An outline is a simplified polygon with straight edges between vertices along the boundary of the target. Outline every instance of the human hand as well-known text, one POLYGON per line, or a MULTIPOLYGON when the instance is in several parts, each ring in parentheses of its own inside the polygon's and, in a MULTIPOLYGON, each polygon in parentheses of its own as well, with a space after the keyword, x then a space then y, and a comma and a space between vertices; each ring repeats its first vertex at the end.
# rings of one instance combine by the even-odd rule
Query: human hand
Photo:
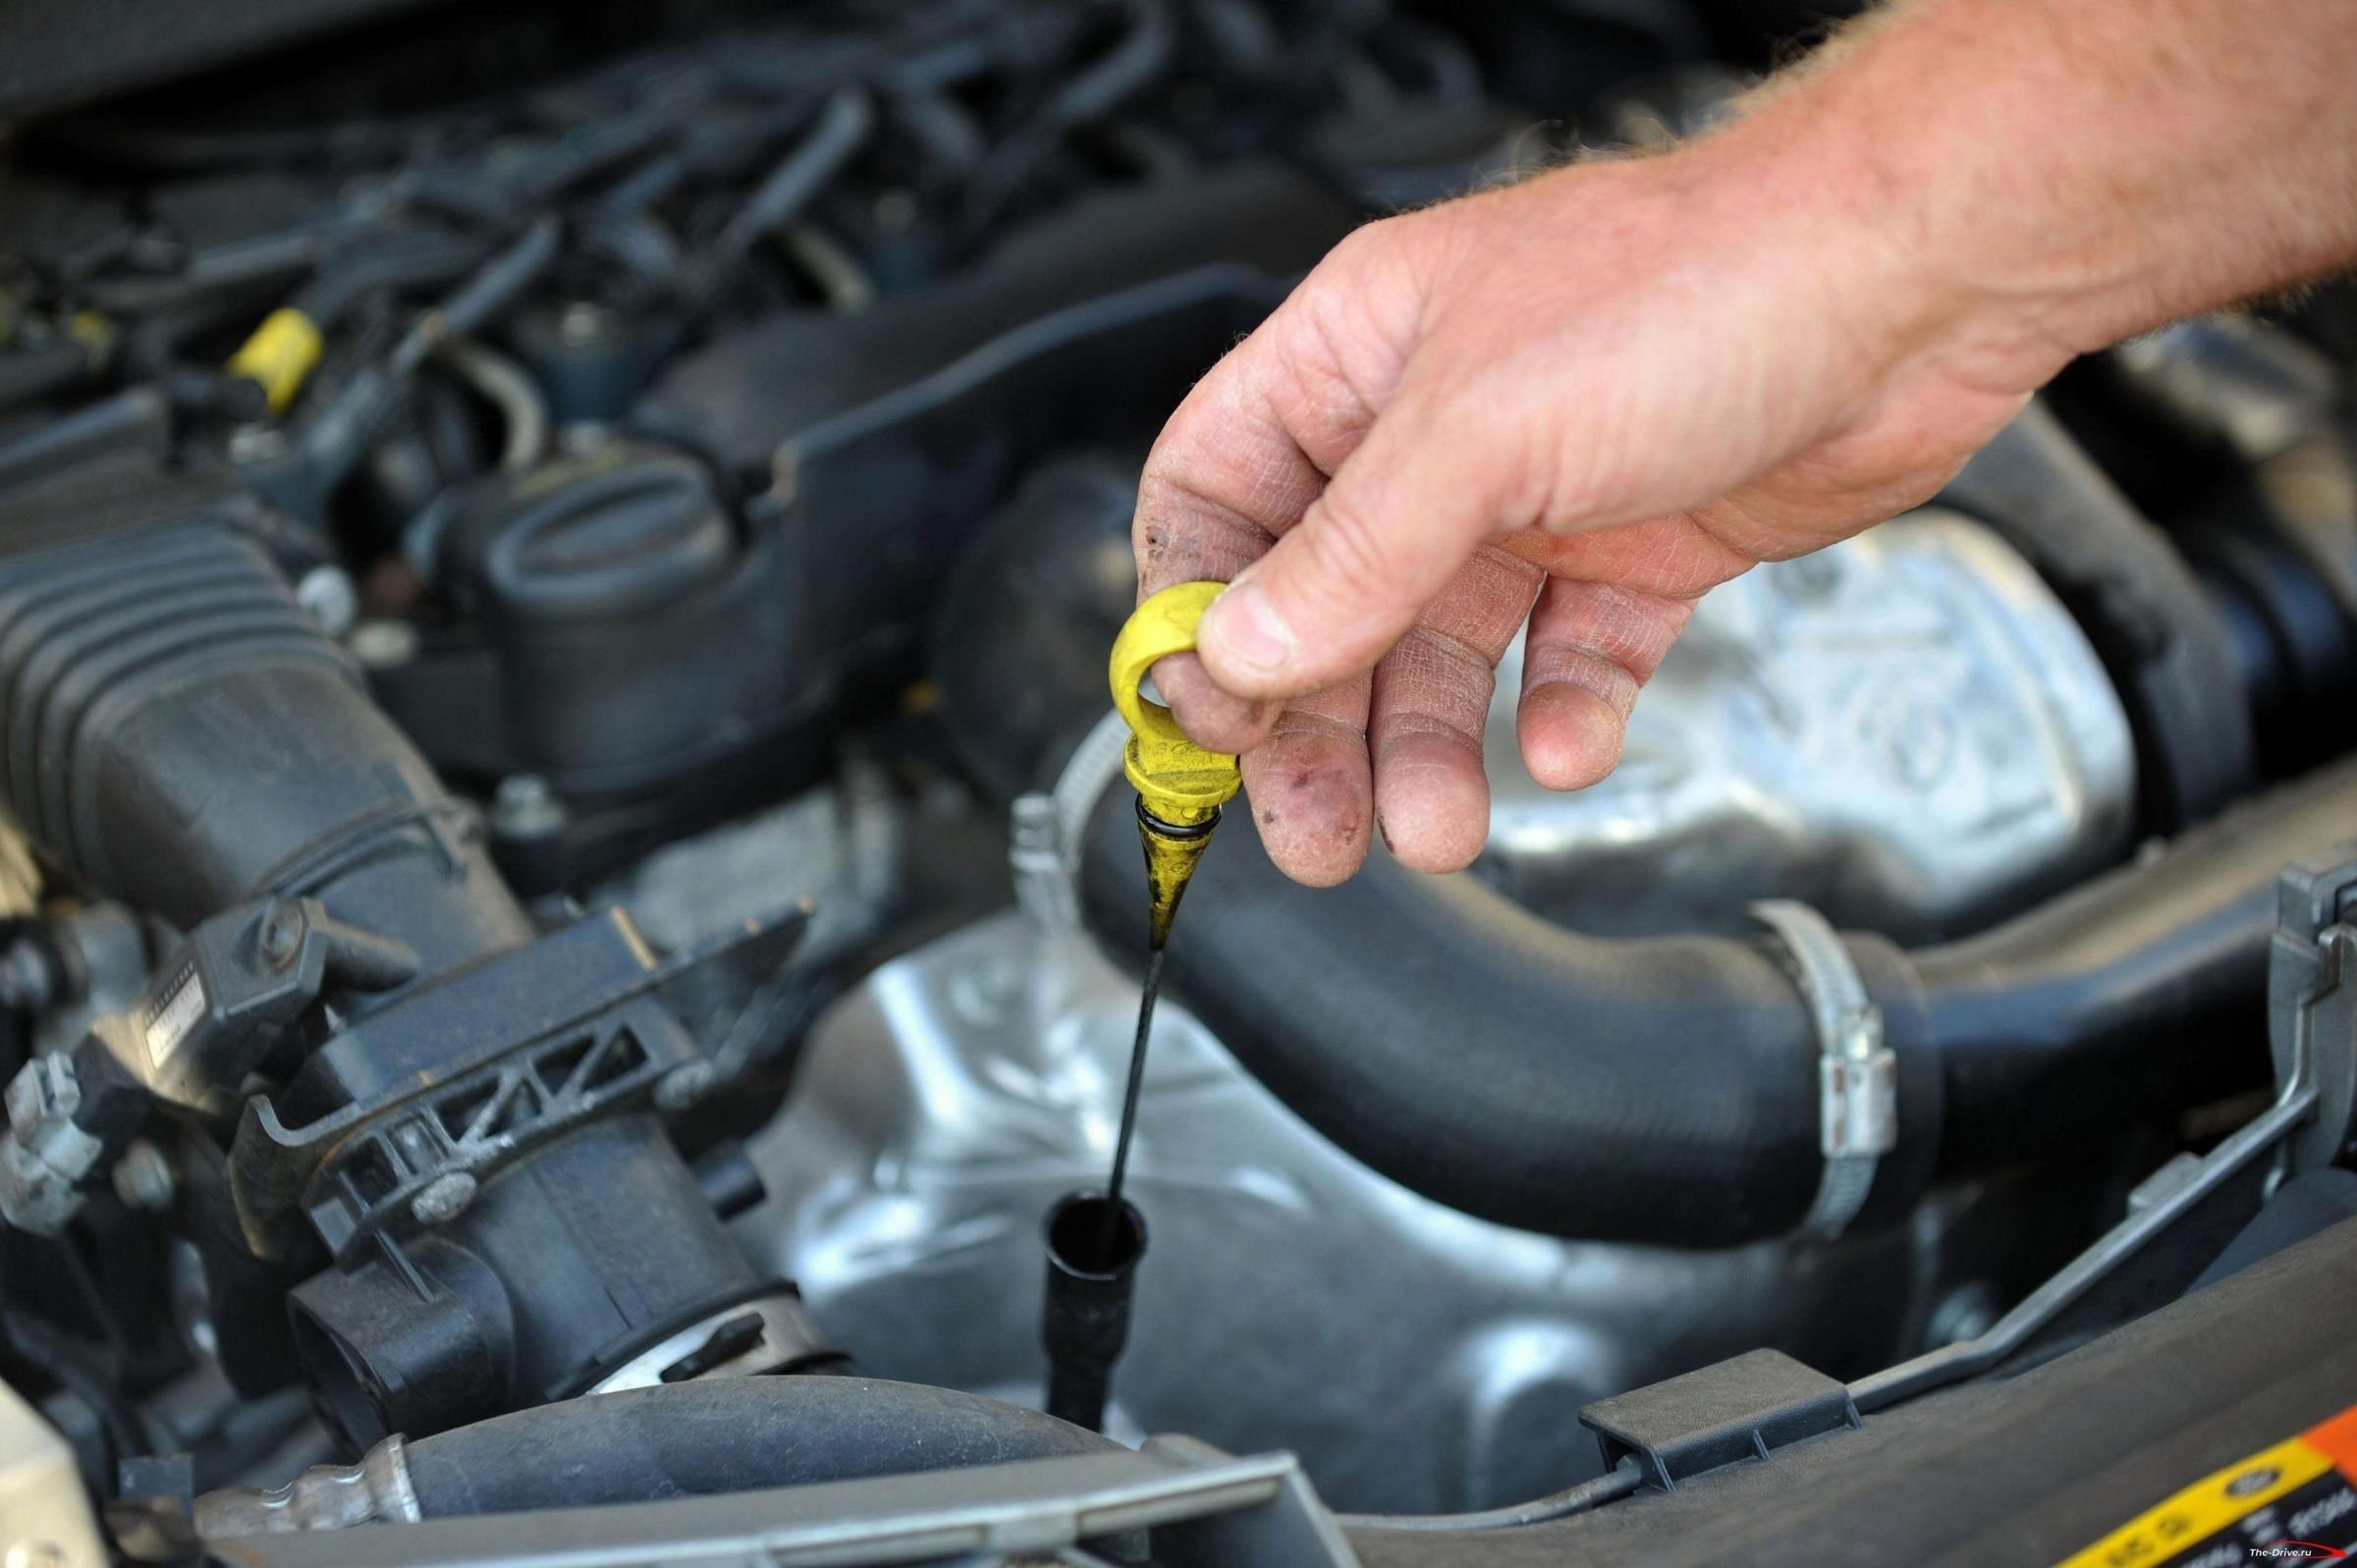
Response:
POLYGON ((1184 401, 1144 468, 1133 534, 1143 594, 1193 577, 1235 581, 1203 622, 1201 656, 1164 660, 1155 678, 1181 725, 1202 744, 1241 754, 1250 806, 1274 860, 1299 881, 1339 883, 1364 859, 1372 824, 1405 865, 1440 872, 1468 865, 1486 839, 1489 801, 1481 751, 1497 661, 1528 619, 1518 738, 1532 777, 1558 789, 1593 784, 1617 763, 1630 707, 1704 591, 1755 564, 1816 549, 1925 499, 2015 411, 2059 357, 1947 338, 1939 300, 1847 236, 1784 221, 1761 182, 1685 155, 1590 166, 1369 226, 1343 243, 1184 401))
POLYGON ((1439 872, 1468 865, 1487 837, 1481 742, 1496 662, 1528 621, 1518 739, 1532 777, 1561 789, 1596 782, 1617 762, 1630 707, 1703 592, 1752 566, 1824 546, 1926 499, 2074 353, 2357 257, 2357 38, 2338 0, 2268 0, 2263 18, 2225 0, 2093 0, 2060 9, 2001 0, 1909 0, 1881 7, 1736 125, 1660 158, 1594 163, 1368 226, 1343 243, 1184 400, 1148 458, 1132 529, 1142 594, 1193 577, 1234 582, 1201 622, 1199 654, 1163 660, 1155 680, 1182 726, 1203 745, 1241 754, 1245 788, 1272 858, 1303 883, 1339 883, 1362 861, 1374 827, 1407 866, 1439 872))

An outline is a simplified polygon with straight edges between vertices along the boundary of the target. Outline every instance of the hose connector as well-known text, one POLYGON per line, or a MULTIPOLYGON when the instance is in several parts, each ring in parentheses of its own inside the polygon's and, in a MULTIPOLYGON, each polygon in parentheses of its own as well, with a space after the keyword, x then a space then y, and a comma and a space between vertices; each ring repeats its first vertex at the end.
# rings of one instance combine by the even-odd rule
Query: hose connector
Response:
POLYGON ((1240 775, 1235 757, 1207 750, 1187 737, 1168 708, 1145 697, 1140 688, 1153 665, 1169 655, 1194 650, 1201 615, 1228 585, 1210 580, 1175 584, 1151 596, 1135 610, 1114 642, 1109 672, 1114 703, 1132 732, 1124 754, 1124 773, 1137 793, 1140 834, 1149 876, 1151 946, 1163 947, 1180 896, 1218 822, 1222 805, 1239 790, 1240 775))

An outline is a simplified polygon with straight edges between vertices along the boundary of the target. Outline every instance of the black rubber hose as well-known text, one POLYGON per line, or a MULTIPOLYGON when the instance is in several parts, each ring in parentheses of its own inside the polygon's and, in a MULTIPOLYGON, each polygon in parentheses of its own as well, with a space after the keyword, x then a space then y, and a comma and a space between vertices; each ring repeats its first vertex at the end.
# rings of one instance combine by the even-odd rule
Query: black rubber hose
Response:
POLYGON ((324 263, 292 300, 292 305, 323 329, 335 325, 355 304, 371 294, 442 286, 461 276, 483 260, 483 243, 435 229, 419 230, 367 235, 324 263))
POLYGON ((2173 841, 2164 855, 2111 872, 1986 934, 1913 954, 1943 1068, 1947 1120, 1941 1164, 1956 1170, 1980 1169, 2039 1153, 2141 1113, 2179 1108, 2264 1082, 2270 1067, 2261 1014, 2279 873, 2288 863, 2357 838, 2357 763, 2344 762, 2260 796, 2173 841))
MULTIPOLYGON (((1605 942, 1555 928, 1468 878, 1422 878, 1380 856, 1343 889, 1312 892, 1283 878, 1250 833, 1229 829, 1205 857, 1170 945, 1168 983, 1270 1090, 1339 1147, 1404 1186, 1484 1219, 1562 1236, 1697 1246, 1732 1244, 1789 1232, 1807 1212, 1821 1169, 1815 1036, 1795 986, 1765 943, 1709 936, 1605 942)), ((1846 938, 1899 1056, 1900 1145, 1878 1173, 1865 1222, 1909 1207, 1935 1170, 1969 1171, 2265 1079, 2259 1027, 2275 880, 2285 863, 2357 834, 2357 763, 2256 799, 2155 858, 2123 869, 1979 938, 1908 959, 1878 938, 1846 938)), ((1116 788, 1093 822, 1084 884, 1091 917, 1118 956, 1143 952, 1141 880, 1125 792, 1116 788)))
POLYGON ((962 223, 968 239, 981 235, 1063 136, 1111 113, 1165 71, 1175 52, 1178 32, 1164 0, 1119 0, 1128 17, 1122 38, 1111 50, 1065 81, 1040 109, 990 151, 966 184, 962 223))
POLYGON ((411 1442, 408 1447, 410 1473, 421 1512, 429 1519, 711 1494, 1118 1450, 1120 1444, 1039 1413, 950 1389, 850 1377, 730 1379, 602 1394, 518 1412, 411 1442))
POLYGON ((171 408, 162 387, 140 384, 37 424, 33 429, 0 445, 0 488, 29 482, 98 457, 128 450, 163 451, 171 432, 171 408))
POLYGON ((875 123, 873 101, 863 89, 848 86, 832 96, 811 131, 776 165, 729 220, 699 262, 692 290, 700 300, 707 300, 725 284, 762 237, 792 220, 816 198, 867 142, 875 123))
MULTIPOLYGON (((1468 1214, 1519 1228, 1590 1239, 1724 1246, 1791 1231, 1809 1212, 1820 1176, 1817 1041, 1799 993, 1770 943, 1705 936, 1604 942, 1560 929, 1470 879, 1422 877, 1379 856, 1340 890, 1307 890, 1277 871, 1239 812, 1205 856, 1169 944, 1167 983, 1275 1095, 1344 1151, 1402 1185, 1468 1214)), ((1900 1144, 1876 1180, 1870 1213, 1896 1212, 1920 1194, 1938 1129, 1939 1083, 1910 976, 1896 949, 1879 937, 1849 938, 1849 950, 1887 1013, 1888 1036, 1899 1058, 1900 1144)), ((1120 956, 1144 952, 1142 876, 1128 794, 1117 786, 1093 820, 1084 883, 1089 914, 1120 956)))
POLYGON ((2021 552, 2075 616, 2102 660, 2128 711, 2136 746, 2143 820, 2150 832, 2171 833, 2213 814, 2248 787, 2254 776, 2251 720, 2227 630, 2195 574, 2165 535, 2142 514, 2042 404, 2034 401, 1961 470, 1941 498, 1982 519, 2021 552))

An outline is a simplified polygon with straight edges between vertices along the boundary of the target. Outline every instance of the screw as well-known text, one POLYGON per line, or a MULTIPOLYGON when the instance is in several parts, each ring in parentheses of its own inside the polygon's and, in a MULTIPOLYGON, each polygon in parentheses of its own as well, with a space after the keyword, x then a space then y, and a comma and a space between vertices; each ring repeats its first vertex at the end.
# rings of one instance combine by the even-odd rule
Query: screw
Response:
POLYGON ((656 1085, 654 1099, 658 1108, 667 1111, 680 1111, 692 1105, 710 1090, 715 1080, 715 1071, 710 1062, 698 1059, 686 1062, 669 1071, 656 1085))
POLYGON ((304 916, 298 905, 289 900, 277 900, 272 903, 264 917, 258 939, 260 956, 274 969, 284 969, 292 965, 300 954, 306 927, 304 916))
POLYGON ((356 587, 350 575, 339 567, 324 564, 306 572, 296 586, 296 597, 299 605, 328 636, 340 638, 351 629, 356 618, 358 606, 356 587))
POLYGON ((143 1138, 133 1141, 113 1168, 112 1179, 116 1193, 129 1208, 149 1212, 165 1212, 173 1206, 177 1190, 177 1178, 169 1161, 153 1142, 143 1138))
POLYGON ((463 1171, 453 1171, 434 1178, 413 1196, 411 1207, 411 1216, 420 1223, 437 1224, 456 1218, 469 1207, 478 1190, 477 1180, 472 1174, 463 1171))

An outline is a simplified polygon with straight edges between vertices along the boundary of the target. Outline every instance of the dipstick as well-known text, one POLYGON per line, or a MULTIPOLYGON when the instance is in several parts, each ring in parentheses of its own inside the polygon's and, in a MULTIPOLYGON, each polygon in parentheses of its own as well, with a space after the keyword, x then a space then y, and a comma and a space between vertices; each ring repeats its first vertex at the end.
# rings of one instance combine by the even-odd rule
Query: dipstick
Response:
POLYGON ((1170 930, 1180 900, 1220 819, 1221 806, 1235 794, 1240 783, 1235 758, 1202 749, 1185 736, 1167 708, 1145 697, 1140 688, 1155 662, 1193 648, 1200 616, 1226 585, 1195 581, 1161 591, 1140 605, 1115 642, 1109 671, 1116 705, 1131 729, 1123 771, 1137 792, 1136 817, 1148 876, 1148 955, 1112 1166, 1104 1192, 1071 1192, 1051 1211, 1046 1226, 1048 1265, 1041 1332, 1050 1362, 1048 1412, 1093 1430, 1101 1427, 1111 1369, 1125 1341, 1134 1271, 1147 1244, 1143 1217, 1122 1197, 1170 930))

